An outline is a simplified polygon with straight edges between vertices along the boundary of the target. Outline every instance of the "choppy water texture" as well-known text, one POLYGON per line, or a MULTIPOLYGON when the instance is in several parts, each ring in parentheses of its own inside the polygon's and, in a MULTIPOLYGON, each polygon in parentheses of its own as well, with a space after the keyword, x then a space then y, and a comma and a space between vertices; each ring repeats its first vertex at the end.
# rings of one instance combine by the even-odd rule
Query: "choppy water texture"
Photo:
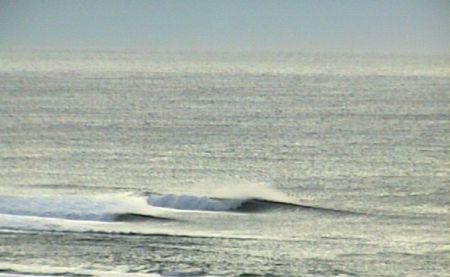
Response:
POLYGON ((152 275, 215 276, 261 275, 294 276, 449 276, 449 120, 450 62, 449 57, 377 55, 318 55, 263 53, 258 54, 194 53, 1 51, 0 60, 0 275, 22 274, 100 276, 152 275))

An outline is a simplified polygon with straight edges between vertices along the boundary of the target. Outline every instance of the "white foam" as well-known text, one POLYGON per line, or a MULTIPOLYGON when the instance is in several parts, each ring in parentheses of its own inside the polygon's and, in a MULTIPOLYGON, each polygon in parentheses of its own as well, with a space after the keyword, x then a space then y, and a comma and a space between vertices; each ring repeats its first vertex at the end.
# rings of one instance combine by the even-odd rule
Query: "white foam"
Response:
POLYGON ((11 271, 9 272, 4 272, 0 273, 0 276, 40 276, 71 275, 71 274, 80 275, 108 276, 133 276, 137 277, 141 276, 152 277, 159 277, 164 275, 156 273, 135 273, 137 272, 130 273, 128 272, 129 268, 122 266, 118 266, 114 268, 114 271, 112 271, 107 268, 89 269, 85 269, 78 267, 59 267, 36 264, 27 264, 27 265, 7 263, 0 263, 0 270, 11 271))
POLYGON ((120 195, 112 195, 100 197, 76 197, 62 196, 48 197, 10 196, 0 195, 0 215, 36 217, 67 219, 72 220, 95 221, 113 221, 116 214, 128 213, 151 214, 152 211, 149 211, 148 206, 144 198, 140 197, 135 197, 120 195))
POLYGON ((61 197, 57 198, 47 197, 31 197, 9 196, 0 196, 0 214, 19 215, 70 219, 91 220, 108 220, 107 211, 112 205, 112 203, 103 202, 96 202, 86 198, 68 197, 61 197))

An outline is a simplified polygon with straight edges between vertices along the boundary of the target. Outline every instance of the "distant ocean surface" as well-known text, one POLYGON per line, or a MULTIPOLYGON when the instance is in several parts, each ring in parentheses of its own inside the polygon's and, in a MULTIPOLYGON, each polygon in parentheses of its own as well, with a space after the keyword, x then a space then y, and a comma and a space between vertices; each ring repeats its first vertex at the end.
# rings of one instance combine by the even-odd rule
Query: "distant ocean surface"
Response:
POLYGON ((442 56, 306 54, 290 53, 178 53, 126 51, 27 51, 1 50, 0 55, 0 276, 32 275, 55 276, 389 276, 449 276, 450 236, 449 228, 450 58, 442 56))

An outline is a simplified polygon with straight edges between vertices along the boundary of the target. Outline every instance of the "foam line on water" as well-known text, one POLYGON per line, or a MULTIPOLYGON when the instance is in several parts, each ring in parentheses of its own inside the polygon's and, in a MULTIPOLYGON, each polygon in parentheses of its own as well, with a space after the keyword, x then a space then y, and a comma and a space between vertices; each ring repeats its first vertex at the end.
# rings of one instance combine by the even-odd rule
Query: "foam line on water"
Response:
POLYGON ((158 273, 139 273, 135 272, 129 273, 129 269, 124 266, 120 266, 116 267, 113 271, 106 268, 92 269, 84 269, 77 267, 67 267, 49 266, 37 264, 29 264, 25 265, 21 264, 5 263, 0 263, 0 276, 87 276, 110 276, 114 277, 123 276, 137 276, 156 277, 165 276, 158 273))

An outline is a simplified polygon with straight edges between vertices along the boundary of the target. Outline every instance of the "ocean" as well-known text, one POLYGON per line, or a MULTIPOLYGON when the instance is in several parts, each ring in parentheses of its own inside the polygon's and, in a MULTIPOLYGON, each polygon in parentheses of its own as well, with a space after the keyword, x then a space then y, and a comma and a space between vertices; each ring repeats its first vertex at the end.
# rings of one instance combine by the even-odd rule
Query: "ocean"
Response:
POLYGON ((0 276, 405 276, 448 276, 450 269, 449 195, 450 89, 450 56, 358 54, 315 54, 264 52, 252 53, 200 52, 0 50, 0 276))

